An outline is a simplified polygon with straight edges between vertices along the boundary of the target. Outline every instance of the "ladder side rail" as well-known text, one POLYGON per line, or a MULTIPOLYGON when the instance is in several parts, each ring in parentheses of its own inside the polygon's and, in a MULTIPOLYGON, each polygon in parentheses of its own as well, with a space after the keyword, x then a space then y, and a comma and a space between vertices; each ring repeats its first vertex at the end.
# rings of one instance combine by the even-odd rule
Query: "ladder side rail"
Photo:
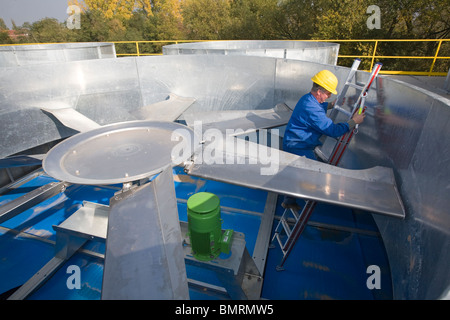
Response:
MULTIPOLYGON (((271 243, 272 243, 277 239, 280 245, 280 247, 282 250, 284 246, 281 242, 281 240, 279 236, 280 235, 282 230, 284 230, 286 234, 288 234, 287 229, 286 231, 283 221, 285 220, 287 223, 286 215, 288 214, 289 208, 286 208, 280 218, 280 220, 277 225, 274 232, 274 236, 272 238, 271 243)), ((290 229, 289 227, 289 231, 290 233, 290 229)))
MULTIPOLYGON (((362 112, 366 111, 364 106, 366 97, 371 86, 378 74, 382 66, 382 63, 376 63, 370 75, 369 80, 364 87, 353 107, 351 115, 348 119, 351 119, 361 106, 363 107, 362 112)), ((329 164, 336 165, 339 163, 343 153, 346 149, 354 133, 357 133, 358 125, 356 125, 355 129, 348 133, 342 136, 338 141, 333 150, 328 162, 329 164)))
POLYGON ((294 237, 290 237, 286 242, 285 247, 290 247, 295 240, 293 239, 295 236, 302 224, 308 220, 310 214, 314 208, 316 203, 316 201, 310 200, 306 200, 306 203, 299 216, 299 219, 297 219, 291 233, 294 235, 294 237))
POLYGON ((290 253, 291 253, 299 237, 302 233, 317 203, 316 201, 308 200, 305 206, 299 219, 293 229, 292 235, 287 241, 283 250, 283 257, 280 263, 276 268, 278 271, 283 270, 283 266, 290 253))
POLYGON ((371 74, 370 74, 368 82, 367 82, 357 100, 354 105, 352 112, 353 115, 355 110, 358 106, 360 106, 362 101, 361 100, 366 97, 371 86, 378 74, 382 66, 382 63, 376 63, 372 70, 371 74))
MULTIPOLYGON (((341 143, 341 147, 334 153, 333 152, 333 157, 330 158, 329 164, 336 166, 339 164, 342 157, 353 137, 357 132, 357 128, 355 127, 354 129, 342 136, 340 140, 341 143)), ((367 108, 365 105, 362 112, 363 115, 366 110, 367 108)), ((356 109, 356 113, 357 111, 359 109, 356 109)))
POLYGON ((334 107, 338 110, 340 109, 336 107, 341 107, 341 103, 342 104, 346 94, 349 86, 348 85, 355 74, 360 64, 361 60, 359 59, 355 59, 352 65, 350 72, 349 72, 345 81, 343 89, 341 90, 336 99, 336 102, 334 107))

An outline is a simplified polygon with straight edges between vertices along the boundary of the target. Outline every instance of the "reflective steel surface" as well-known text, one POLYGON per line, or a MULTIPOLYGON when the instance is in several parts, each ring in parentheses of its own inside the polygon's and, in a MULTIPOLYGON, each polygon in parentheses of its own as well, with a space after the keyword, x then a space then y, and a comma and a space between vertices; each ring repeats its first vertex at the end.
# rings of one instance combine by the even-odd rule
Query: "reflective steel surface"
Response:
MULTIPOLYGON (((187 127, 171 122, 132 121, 119 123, 105 126, 72 136, 57 145, 49 151, 43 162, 43 168, 49 175, 62 181, 79 184, 103 185, 130 182, 146 178, 160 172, 172 164, 172 151, 178 140, 185 139, 191 140, 192 131, 187 127)), ((180 159, 181 162, 190 158, 191 154, 185 153, 184 158, 180 159)))
MULTIPOLYGON (((143 120, 137 111, 144 107, 165 100, 170 93, 183 97, 191 97, 196 100, 185 112, 269 109, 282 102, 293 108, 300 97, 311 89, 311 76, 322 69, 333 71, 340 81, 338 91, 342 88, 349 69, 325 64, 297 60, 235 55, 170 55, 172 56, 90 60, 3 68, 0 74, 0 159, 75 134, 77 130, 69 129, 41 110, 52 105, 70 107, 100 125, 133 120, 143 120)), ((389 256, 395 299, 436 299, 446 294, 450 286, 448 272, 450 265, 450 200, 448 196, 450 176, 450 100, 417 87, 385 76, 380 76, 367 97, 366 119, 341 162, 341 166, 348 169, 366 169, 378 166, 392 168, 400 196, 405 208, 405 219, 374 215, 389 256)), ((367 73, 357 72, 357 78, 362 81, 367 77, 367 73)))
POLYGON ((209 146, 205 144, 201 163, 195 159, 193 165, 188 167, 188 174, 201 177, 278 193, 300 198, 320 201, 332 204, 345 206, 398 218, 405 218, 405 212, 395 184, 392 170, 388 168, 378 167, 362 170, 349 170, 322 163, 281 151, 263 147, 262 145, 247 143, 240 148, 237 141, 233 139, 227 139, 223 144, 223 149, 215 148, 214 161, 207 159, 209 146))
POLYGON ((167 45, 163 47, 163 54, 167 55, 206 54, 233 55, 244 55, 270 57, 294 60, 301 60, 336 65, 337 63, 339 48, 340 45, 336 43, 312 42, 308 41, 280 41, 249 40, 245 41, 220 41, 208 42, 186 43, 167 45))
POLYGON ((115 47, 113 43, 56 43, 52 44, 22 45, 0 46, 0 67, 19 66, 33 64, 56 63, 54 62, 74 61, 95 59, 112 58, 116 57, 115 47))

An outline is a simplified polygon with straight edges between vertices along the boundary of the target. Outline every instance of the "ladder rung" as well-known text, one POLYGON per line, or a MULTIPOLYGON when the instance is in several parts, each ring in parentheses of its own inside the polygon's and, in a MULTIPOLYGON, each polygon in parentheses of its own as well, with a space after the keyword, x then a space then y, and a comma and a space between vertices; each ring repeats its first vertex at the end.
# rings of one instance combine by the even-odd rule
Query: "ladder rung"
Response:
POLYGON ((283 216, 280 221, 281 221, 283 228, 286 233, 287 236, 289 237, 291 234, 291 230, 286 219, 283 216))
POLYGON ((354 88, 359 90, 363 90, 364 88, 364 86, 362 86, 352 83, 346 83, 346 85, 347 85, 354 88))
POLYGON ((290 210, 296 221, 298 220, 299 216, 298 211, 296 209, 292 208, 290 208, 290 210))
POLYGON ((283 244, 280 238, 280 236, 278 232, 276 235, 275 233, 275 236, 277 240, 281 250, 283 254, 283 256, 285 255, 286 251, 284 249, 285 244, 283 244))
POLYGON ((343 113, 350 117, 352 116, 352 113, 344 109, 338 105, 335 105, 334 108, 335 109, 338 111, 343 113))

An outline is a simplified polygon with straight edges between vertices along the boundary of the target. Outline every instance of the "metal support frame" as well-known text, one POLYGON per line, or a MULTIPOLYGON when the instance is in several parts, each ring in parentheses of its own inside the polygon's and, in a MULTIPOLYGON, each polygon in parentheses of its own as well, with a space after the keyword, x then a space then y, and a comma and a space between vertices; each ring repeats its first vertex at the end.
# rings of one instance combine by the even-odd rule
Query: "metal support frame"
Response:
MULTIPOLYGON (((220 256, 211 261, 202 261, 195 259, 191 253, 191 247, 189 243, 189 237, 187 236, 188 228, 186 222, 181 222, 181 227, 184 238, 184 251, 186 264, 199 267, 213 271, 220 281, 228 296, 234 300, 259 299, 262 288, 263 279, 254 261, 251 257, 245 245, 246 244, 244 234, 239 232, 234 232, 232 242, 231 255, 223 260, 220 256)), ((210 284, 203 284, 204 288, 209 288, 210 284)), ((213 286, 214 291, 219 291, 213 286)))
POLYGON ((24 211, 45 200, 59 193, 65 189, 67 185, 65 182, 51 182, 28 193, 5 204, 0 207, 0 224, 10 219, 24 211))
POLYGON ((172 174, 172 168, 169 166, 152 181, 114 196, 110 206, 102 287, 102 299, 188 299, 189 295, 179 222, 175 190, 172 174))
POLYGON ((268 192, 265 206, 263 214, 261 216, 261 220, 255 245, 253 252, 253 259, 260 274, 264 274, 264 272, 268 250, 270 237, 274 220, 278 195, 278 193, 268 192))
POLYGON ((450 68, 449 68, 446 78, 445 82, 444 83, 444 88, 443 88, 448 94, 450 91, 450 68))
MULTIPOLYGON (((147 269, 151 268, 141 259, 146 252, 140 249, 135 256, 122 237, 118 238, 115 233, 116 240, 108 241, 111 234, 111 228, 115 228, 138 241, 142 236, 141 232, 131 232, 124 229, 126 222, 117 223, 117 217, 111 222, 111 215, 120 215, 120 209, 117 205, 128 206, 123 201, 128 199, 134 203, 141 203, 142 199, 151 197, 150 192, 154 189, 149 183, 140 187, 116 194, 111 200, 112 205, 108 206, 85 201, 82 207, 59 225, 54 227, 56 233, 55 256, 8 299, 15 300, 25 299, 42 285, 75 253, 82 247, 87 240, 107 242, 107 251, 105 255, 105 266, 102 293, 102 299, 141 299, 150 298, 143 296, 142 289, 134 287, 123 289, 117 287, 121 282, 118 273, 127 271, 110 259, 113 249, 117 254, 117 246, 122 246, 120 250, 128 254, 115 262, 126 263, 126 269, 133 263, 136 268, 147 269)), ((187 279, 189 287, 194 289, 199 288, 203 293, 205 289, 210 293, 221 298, 242 299, 260 299, 263 281, 259 268, 247 251, 244 233, 233 232, 231 255, 223 259, 219 257, 212 261, 199 261, 192 256, 187 233, 187 223, 178 220, 181 237, 175 242, 181 250, 184 264, 197 266, 213 271, 221 282, 222 287, 206 283, 198 279, 187 279)), ((158 280, 146 278, 145 273, 143 277, 138 276, 133 278, 147 288, 153 289, 158 280)), ((134 221, 132 215, 141 213, 136 212, 122 216, 122 219, 131 222, 134 227, 141 228, 143 223, 134 221)), ((163 290, 158 289, 150 299, 164 299, 163 290)), ((168 272, 169 267, 152 267, 160 272, 168 272)), ((183 283, 182 279, 171 279, 169 283, 183 283)), ((167 191, 160 189, 160 193, 167 197, 167 191)), ((168 275, 157 275, 162 279, 166 279, 168 275)), ((180 270, 174 269, 178 277, 180 277, 180 270)), ((267 203, 271 204, 272 197, 268 197, 267 203)), ((164 215, 168 214, 168 210, 163 210, 164 215)), ((172 229, 177 229, 172 221, 172 229)), ((181 269, 181 277, 186 268, 181 269)), ((259 233, 265 234, 261 227, 259 233)), ((266 211, 271 209, 270 204, 266 211)))

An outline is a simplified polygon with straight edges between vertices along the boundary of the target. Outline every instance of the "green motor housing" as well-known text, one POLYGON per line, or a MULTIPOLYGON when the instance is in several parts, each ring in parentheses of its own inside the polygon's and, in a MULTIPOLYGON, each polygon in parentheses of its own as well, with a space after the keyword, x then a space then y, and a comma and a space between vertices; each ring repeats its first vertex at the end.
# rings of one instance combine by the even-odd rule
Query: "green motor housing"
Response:
POLYGON ((222 252, 229 253, 229 250, 231 242, 232 230, 228 230, 222 235, 220 211, 220 200, 216 195, 208 192, 200 192, 191 196, 187 201, 188 233, 191 244, 193 256, 197 259, 203 261, 209 261, 215 258, 222 252))

